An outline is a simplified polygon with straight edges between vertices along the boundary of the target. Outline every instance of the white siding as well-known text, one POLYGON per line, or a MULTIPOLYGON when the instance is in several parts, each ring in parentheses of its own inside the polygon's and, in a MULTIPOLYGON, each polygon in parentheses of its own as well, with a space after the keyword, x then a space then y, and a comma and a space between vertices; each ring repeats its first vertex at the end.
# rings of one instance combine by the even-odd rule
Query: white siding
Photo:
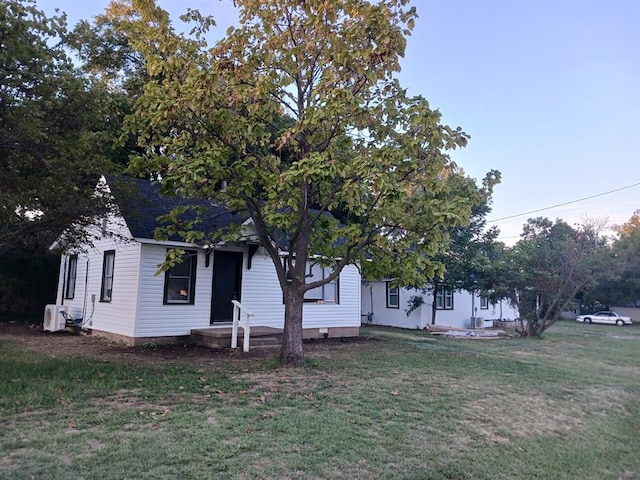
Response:
MULTIPOLYGON (((407 316, 408 304, 409 299, 415 295, 420 295, 419 291, 400 288, 400 309, 386 308, 386 282, 382 281, 364 283, 362 291, 361 307, 363 324, 367 323, 367 314, 373 313, 371 324, 384 325, 405 328, 416 328, 421 329, 431 324, 431 304, 434 296, 430 293, 423 295, 425 303, 407 316)), ((472 312, 475 306, 475 316, 482 317, 486 320, 515 320, 518 312, 505 301, 495 305, 489 304, 489 309, 480 309, 481 302, 479 295, 475 295, 475 300, 472 300, 471 294, 466 291, 456 290, 453 295, 453 310, 436 310, 436 324, 455 327, 467 328, 471 327, 471 320, 472 312)))
MULTIPOLYGON (((252 270, 246 270, 246 262, 242 282, 242 304, 255 314, 254 320, 255 324, 270 326, 282 328, 284 324, 284 311, 283 296, 271 258, 264 253, 263 249, 259 249, 252 259, 252 270)), ((303 328, 352 327, 360 326, 360 315, 359 308, 361 283, 359 271, 355 266, 349 265, 342 270, 339 279, 339 304, 320 304, 308 303, 304 305, 303 316, 303 328)))
POLYGON ((127 336, 133 336, 138 287, 138 275, 140 252, 140 243, 123 240, 130 236, 128 230, 121 221, 112 219, 108 223, 108 229, 117 235, 98 238, 93 242, 93 246, 87 248, 82 252, 78 252, 78 263, 74 299, 63 299, 67 259, 74 252, 66 252, 61 259, 61 272, 58 285, 58 302, 68 306, 72 316, 85 319, 86 327, 127 336), (112 300, 108 302, 100 302, 104 251, 115 250, 112 300))
POLYGON ((135 337, 148 337, 190 335, 190 329, 208 327, 210 323, 212 277, 213 268, 212 255, 209 267, 206 267, 205 254, 198 253, 194 305, 177 304, 163 305, 165 273, 155 275, 159 267, 164 261, 167 249, 165 245, 142 244, 140 291, 137 313, 138 320, 135 331, 135 337))
POLYGON ((407 317, 408 303, 409 299, 413 296, 419 294, 417 290, 399 289, 399 308, 387 308, 386 287, 386 282, 367 282, 362 287, 361 307, 362 315, 362 324, 368 324, 368 315, 372 313, 371 320, 372 324, 384 325, 405 328, 423 329, 430 320, 430 309, 424 308, 419 308, 415 310, 407 317), (429 317, 424 319, 428 309, 429 317))
MULTIPOLYGON (((213 255, 211 256, 209 268, 205 266, 205 254, 199 253, 197 263, 195 303, 191 305, 163 305, 164 274, 154 275, 163 260, 166 250, 165 246, 144 244, 142 249, 141 284, 137 315, 138 319, 135 333, 135 337, 146 337, 180 335, 188 335, 191 329, 210 326, 211 295, 213 272, 213 255)), ((255 324, 282 328, 284 324, 284 310, 283 297, 272 260, 261 249, 253 256, 251 269, 247 270, 247 251, 245 255, 242 276, 241 303, 256 316, 251 320, 255 324)), ((339 283, 340 304, 304 304, 303 328, 344 327, 356 327, 360 325, 359 310, 360 288, 360 277, 358 269, 354 266, 348 266, 341 272, 339 283)))

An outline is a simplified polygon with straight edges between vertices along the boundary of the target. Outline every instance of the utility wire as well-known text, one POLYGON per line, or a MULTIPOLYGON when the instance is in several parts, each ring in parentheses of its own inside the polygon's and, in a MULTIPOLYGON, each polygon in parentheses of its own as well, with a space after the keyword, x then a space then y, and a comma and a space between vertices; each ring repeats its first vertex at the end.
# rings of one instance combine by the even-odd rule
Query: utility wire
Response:
POLYGON ((518 214, 508 216, 496 219, 488 220, 487 219, 487 223, 493 223, 514 218, 544 211, 568 205, 591 199, 606 195, 627 189, 635 187, 640 186, 640 182, 633 184, 629 185, 605 192, 582 198, 554 205, 547 207, 534 210, 518 214))

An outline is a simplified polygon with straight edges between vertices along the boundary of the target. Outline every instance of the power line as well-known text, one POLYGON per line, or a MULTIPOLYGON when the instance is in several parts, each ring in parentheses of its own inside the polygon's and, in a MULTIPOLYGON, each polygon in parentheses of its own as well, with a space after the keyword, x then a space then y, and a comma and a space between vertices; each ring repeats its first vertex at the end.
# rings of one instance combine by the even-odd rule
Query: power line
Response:
POLYGON ((620 191, 638 186, 640 186, 640 182, 633 184, 629 185, 605 192, 582 198, 554 205, 547 207, 534 210, 518 214, 508 216, 496 219, 487 220, 488 223, 493 223, 514 218, 544 211, 568 205, 591 199, 606 195, 620 191))

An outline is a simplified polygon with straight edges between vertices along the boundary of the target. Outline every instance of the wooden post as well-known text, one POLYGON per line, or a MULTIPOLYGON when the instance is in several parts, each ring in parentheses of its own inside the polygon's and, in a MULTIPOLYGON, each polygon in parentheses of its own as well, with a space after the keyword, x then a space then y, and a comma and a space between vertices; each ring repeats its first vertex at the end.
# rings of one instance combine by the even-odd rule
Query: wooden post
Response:
POLYGON ((232 331, 231 344, 231 348, 233 349, 237 348, 237 338, 239 319, 240 313, 240 309, 234 300, 233 303, 232 331))

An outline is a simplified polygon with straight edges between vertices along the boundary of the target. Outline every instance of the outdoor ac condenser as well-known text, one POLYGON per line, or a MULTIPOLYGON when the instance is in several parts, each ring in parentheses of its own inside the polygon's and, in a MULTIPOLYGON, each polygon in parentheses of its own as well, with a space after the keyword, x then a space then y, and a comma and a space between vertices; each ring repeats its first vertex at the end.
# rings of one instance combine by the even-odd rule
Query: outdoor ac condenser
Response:
POLYGON ((50 331, 53 332, 58 331, 65 330, 65 320, 61 314, 60 316, 60 311, 67 311, 67 307, 62 305, 57 305, 49 304, 51 305, 46 305, 44 313, 43 329, 46 331, 50 331))
POLYGON ((481 317, 471 317, 471 328, 474 329, 480 329, 484 328, 484 319, 481 317))

